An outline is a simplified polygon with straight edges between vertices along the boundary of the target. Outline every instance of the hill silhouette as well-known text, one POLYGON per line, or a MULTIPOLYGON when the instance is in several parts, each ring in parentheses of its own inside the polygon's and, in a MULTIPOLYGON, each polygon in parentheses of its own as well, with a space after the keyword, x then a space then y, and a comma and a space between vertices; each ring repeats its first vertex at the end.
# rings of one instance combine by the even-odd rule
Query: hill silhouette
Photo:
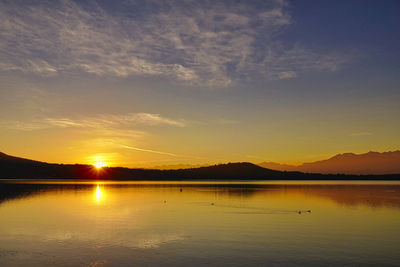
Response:
POLYGON ((362 154, 346 153, 342 154, 338 154, 326 160, 317 161, 308 163, 304 163, 298 166, 283 164, 272 162, 263 162, 257 165, 262 167, 285 171, 295 171, 316 173, 333 174, 339 173, 348 174, 374 174, 378 175, 400 173, 400 151, 399 151, 382 152, 384 153, 370 151, 370 152, 362 154))
POLYGON ((151 168, 154 168, 152 169, 170 170, 184 169, 195 168, 210 166, 210 164, 171 164, 167 165, 157 165, 151 168))
POLYGON ((105 167, 98 170, 93 165, 73 164, 53 164, 15 157, 0 153, 0 178, 5 179, 97 179, 112 180, 116 179, 121 180, 299 180, 304 179, 339 180, 364 179, 369 180, 373 179, 377 180, 381 179, 394 180, 399 179, 400 175, 330 175, 314 173, 305 173, 293 171, 290 172, 267 169, 251 163, 245 162, 221 164, 212 166, 186 169, 170 170, 148 169, 134 169, 119 167, 105 167))

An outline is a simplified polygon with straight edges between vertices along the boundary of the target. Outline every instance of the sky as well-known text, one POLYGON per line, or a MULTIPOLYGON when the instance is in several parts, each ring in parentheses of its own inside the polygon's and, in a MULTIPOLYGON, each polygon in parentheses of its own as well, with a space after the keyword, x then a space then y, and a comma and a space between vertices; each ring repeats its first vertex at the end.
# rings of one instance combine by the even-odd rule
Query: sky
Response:
POLYGON ((112 166, 145 167, 179 164, 210 164, 241 161, 255 162, 270 161, 293 164, 324 159, 343 152, 391 151, 399 149, 400 129, 400 1, 290 1, 286 0, 242 1, 145 1, 124 0, 118 1, 38 1, 0 0, 0 151, 9 154, 54 163, 94 163, 100 161, 112 166))

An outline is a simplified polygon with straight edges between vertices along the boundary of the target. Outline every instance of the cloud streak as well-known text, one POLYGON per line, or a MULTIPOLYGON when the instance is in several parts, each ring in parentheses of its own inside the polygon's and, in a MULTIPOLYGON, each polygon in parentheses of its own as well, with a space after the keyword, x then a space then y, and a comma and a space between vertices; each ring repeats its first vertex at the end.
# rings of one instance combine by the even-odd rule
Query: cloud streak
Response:
POLYGON ((164 125, 166 126, 185 127, 186 125, 183 120, 176 120, 164 117, 159 114, 145 113, 130 113, 126 114, 102 114, 92 117, 80 119, 76 119, 64 117, 46 117, 32 121, 3 121, 4 124, 13 129, 25 131, 30 131, 51 128, 91 128, 107 130, 111 128, 136 126, 140 125, 145 126, 160 126, 164 125))
POLYGON ((278 33, 293 22, 284 0, 252 1, 241 4, 235 1, 139 1, 121 2, 115 10, 110 10, 98 4, 92 5, 65 0, 48 2, 36 1, 28 3, 16 0, 0 3, 0 71, 20 71, 26 73, 35 73, 45 76, 61 75, 67 73, 82 72, 102 76, 143 76, 148 77, 159 76, 189 84, 214 87, 225 87, 237 82, 256 77, 262 77, 268 79, 280 79, 293 78, 305 71, 334 71, 341 67, 346 60, 343 56, 330 54, 322 55, 297 45, 283 46, 276 37, 278 33))
POLYGON ((171 153, 159 151, 147 149, 140 148, 126 145, 120 144, 114 144, 120 147, 132 150, 134 150, 142 152, 146 152, 158 154, 162 155, 175 156, 173 157, 178 156, 178 155, 171 153))

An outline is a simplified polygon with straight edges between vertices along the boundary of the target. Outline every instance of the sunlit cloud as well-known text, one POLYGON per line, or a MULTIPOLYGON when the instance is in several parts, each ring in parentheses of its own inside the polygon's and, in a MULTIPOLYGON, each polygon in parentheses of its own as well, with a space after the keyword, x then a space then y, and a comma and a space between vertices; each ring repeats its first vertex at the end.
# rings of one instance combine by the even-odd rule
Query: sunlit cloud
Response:
POLYGON ((115 118, 118 122, 118 118, 121 123, 125 123, 134 122, 152 125, 156 125, 163 124, 175 126, 184 127, 185 123, 181 120, 177 120, 171 119, 165 117, 161 117, 159 114, 143 113, 137 113, 135 114, 127 114, 129 115, 123 117, 115 118))
POLYGON ((282 72, 278 74, 280 80, 281 79, 286 79, 295 78, 297 76, 296 72, 292 71, 284 71, 286 72, 282 72))
MULTIPOLYGON (((164 117, 159 114, 143 113, 129 113, 127 114, 102 114, 92 117, 76 119, 65 117, 46 117, 32 121, 0 121, 9 128, 17 130, 28 131, 50 128, 96 128, 111 131, 106 128, 112 128, 125 126, 126 127, 137 125, 142 125, 155 126, 162 125, 184 127, 186 123, 182 120, 176 120, 164 117)), ((129 135, 132 134, 136 135, 138 133, 130 131, 125 133, 129 135)))
POLYGON ((125 77, 129 76, 164 77, 189 84, 216 87, 225 87, 233 83, 255 77, 262 77, 266 79, 282 79, 293 78, 307 71, 336 71, 348 60, 345 56, 337 54, 320 54, 298 45, 283 45, 277 40, 276 33, 282 31, 293 22, 286 1, 251 1, 242 4, 235 2, 201 1, 177 1, 133 1, 120 3, 124 8, 109 12, 97 4, 89 7, 67 0, 49 2, 35 1, 28 3, 21 1, 0 3, 0 71, 20 71, 24 73, 34 73, 45 76, 60 75, 79 72, 102 76, 110 76, 125 77), (133 14, 127 14, 126 10, 134 10, 133 14))
MULTIPOLYGON (((115 138, 127 138, 140 139, 147 136, 148 134, 147 132, 139 130, 115 128, 100 128, 102 129, 97 129, 97 132, 99 136, 109 136, 115 138)), ((93 132, 89 131, 88 131, 89 136, 93 132)))

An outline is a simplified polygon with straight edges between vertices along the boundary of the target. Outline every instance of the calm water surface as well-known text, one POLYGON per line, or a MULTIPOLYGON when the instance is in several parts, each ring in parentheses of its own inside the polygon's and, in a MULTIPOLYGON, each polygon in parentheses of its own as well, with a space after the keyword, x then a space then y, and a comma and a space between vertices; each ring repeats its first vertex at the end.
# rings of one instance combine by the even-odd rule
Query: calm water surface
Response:
POLYGON ((232 266, 317 265, 400 266, 400 182, 315 182, 299 181, 223 183, 213 182, 90 182, 6 181, 2 180, 0 186, 0 266, 144 266, 155 265, 170 266, 227 265, 232 266))

